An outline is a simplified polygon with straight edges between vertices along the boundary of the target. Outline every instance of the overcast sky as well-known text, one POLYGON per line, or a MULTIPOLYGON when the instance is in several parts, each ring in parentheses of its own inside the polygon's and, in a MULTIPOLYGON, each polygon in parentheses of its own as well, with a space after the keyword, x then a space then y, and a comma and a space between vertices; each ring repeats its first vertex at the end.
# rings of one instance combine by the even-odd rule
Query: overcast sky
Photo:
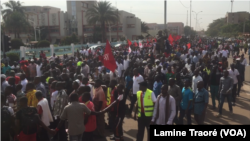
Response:
MULTIPOLYGON (((164 24, 164 0, 109 0, 113 6, 117 6, 118 10, 123 10, 134 13, 138 17, 143 21, 149 23, 155 23, 164 24)), ((192 10, 196 12, 203 11, 198 16, 200 28, 198 29, 205 29, 206 31, 208 25, 214 20, 220 18, 225 17, 226 13, 231 11, 231 0, 222 0, 218 1, 214 0, 192 0, 192 10)), ((190 0, 167 0, 167 22, 183 22, 185 26, 187 22, 187 10, 188 12, 188 24, 190 27, 190 0)), ((66 0, 19 0, 26 6, 36 5, 41 6, 51 6, 60 8, 63 12, 67 10, 66 4, 66 0)), ((250 0, 234 0, 233 7, 233 12, 241 11, 245 11, 250 12, 250 0)), ((195 16, 197 15, 192 12, 191 17, 191 26, 195 28, 196 21, 195 16)), ((1 0, 2 4, 3 3, 9 0, 1 0)))

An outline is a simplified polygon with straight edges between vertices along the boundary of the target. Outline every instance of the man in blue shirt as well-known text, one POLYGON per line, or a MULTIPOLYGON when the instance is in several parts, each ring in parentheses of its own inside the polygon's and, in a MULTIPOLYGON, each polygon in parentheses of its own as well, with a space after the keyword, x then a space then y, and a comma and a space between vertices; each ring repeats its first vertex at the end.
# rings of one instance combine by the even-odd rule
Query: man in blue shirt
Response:
POLYGON ((204 122, 206 111, 208 103, 209 97, 208 91, 204 88, 204 83, 203 81, 199 81, 197 84, 198 91, 195 95, 194 102, 194 117, 196 121, 198 124, 199 125, 203 124, 204 122))
POLYGON ((186 116, 188 125, 191 125, 191 117, 192 105, 193 97, 193 93, 190 87, 190 81, 188 80, 186 80, 184 85, 186 86, 182 89, 182 98, 181 102, 180 111, 179 124, 183 125, 183 119, 186 114, 186 116))

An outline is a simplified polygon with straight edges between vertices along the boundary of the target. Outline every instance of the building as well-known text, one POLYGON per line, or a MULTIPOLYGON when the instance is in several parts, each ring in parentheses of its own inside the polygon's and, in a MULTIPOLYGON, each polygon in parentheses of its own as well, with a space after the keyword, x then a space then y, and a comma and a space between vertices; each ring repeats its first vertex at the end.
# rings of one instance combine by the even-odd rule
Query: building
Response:
MULTIPOLYGON (((170 22, 168 23, 167 24, 167 28, 168 30, 171 34, 182 35, 184 34, 184 23, 180 22, 170 22)), ((159 30, 163 30, 165 29, 165 25, 163 24, 151 23, 147 23, 148 28, 149 26, 149 31, 148 31, 151 36, 155 36, 158 32, 159 30)))
MULTIPOLYGON (((86 13, 87 9, 91 7, 95 4, 96 4, 96 1, 67 1, 67 10, 69 18, 67 23, 69 28, 69 33, 70 35, 73 31, 77 34, 80 39, 82 43, 85 42, 92 42, 94 30, 94 28, 98 26, 98 24, 96 25, 89 25, 86 17, 86 13)), ((127 11, 117 10, 117 13, 118 11, 120 17, 120 21, 118 23, 114 24, 107 24, 106 27, 106 31, 108 39, 112 38, 110 40, 115 41, 120 40, 125 38, 130 39, 136 39, 136 37, 141 35, 141 20, 134 15, 134 14, 126 12, 127 11)))
MULTIPOLYGON (((36 39, 39 40, 41 31, 46 29, 48 32, 46 39, 47 40, 51 41, 53 43, 58 43, 62 38, 66 36, 65 29, 65 22, 66 18, 65 13, 58 8, 49 6, 23 6, 26 17, 32 28, 27 31, 21 31, 20 36, 21 40, 25 43, 27 43, 32 40, 32 38, 34 35, 34 27, 36 30, 36 39)), ((14 35, 11 30, 6 34, 9 34, 14 39, 14 35)))
POLYGON ((242 23, 247 20, 250 20, 250 13, 248 12, 232 12, 234 13, 228 12, 225 17, 227 23, 233 24, 237 24, 242 23))

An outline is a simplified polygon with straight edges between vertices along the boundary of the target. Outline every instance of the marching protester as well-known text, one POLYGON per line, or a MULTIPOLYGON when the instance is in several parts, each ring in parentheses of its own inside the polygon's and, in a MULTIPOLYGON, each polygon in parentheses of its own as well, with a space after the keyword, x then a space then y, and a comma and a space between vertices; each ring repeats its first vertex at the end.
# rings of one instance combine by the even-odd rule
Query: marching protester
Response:
POLYGON ((247 41, 241 43, 233 42, 222 42, 218 44, 217 40, 210 40, 206 38, 197 37, 190 39, 185 38, 176 40, 169 40, 170 36, 165 36, 158 40, 154 39, 144 43, 142 47, 135 44, 121 45, 121 47, 111 47, 108 41, 105 47, 100 47, 94 48, 82 47, 73 54, 66 54, 61 57, 56 55, 56 51, 48 60, 46 54, 41 50, 39 59, 35 57, 27 60, 24 57, 18 64, 18 61, 14 62, 5 55, 2 60, 1 89, 2 122, 5 130, 2 133, 2 140, 7 141, 18 137, 20 141, 50 141, 51 136, 53 140, 60 141, 67 141, 69 136, 69 141, 94 141, 106 138, 106 132, 110 131, 113 135, 109 140, 124 141, 123 124, 127 118, 134 118, 138 124, 136 141, 150 140, 148 131, 146 140, 144 137, 145 128, 149 131, 150 124, 162 125, 205 124, 208 112, 209 93, 211 93, 212 103, 212 109, 219 108, 218 117, 222 116, 223 105, 226 97, 229 104, 229 110, 232 114, 236 102, 240 93, 245 80, 246 68, 248 65, 246 58, 247 41), (233 59, 235 60, 228 69, 231 57, 228 50, 231 46, 233 50, 233 59), (244 55, 240 55, 239 47, 244 48, 244 55), (109 130, 105 131, 105 124, 108 120, 109 130), (188 120, 184 124, 184 117, 188 120), (9 63, 14 66, 9 68, 9 63))

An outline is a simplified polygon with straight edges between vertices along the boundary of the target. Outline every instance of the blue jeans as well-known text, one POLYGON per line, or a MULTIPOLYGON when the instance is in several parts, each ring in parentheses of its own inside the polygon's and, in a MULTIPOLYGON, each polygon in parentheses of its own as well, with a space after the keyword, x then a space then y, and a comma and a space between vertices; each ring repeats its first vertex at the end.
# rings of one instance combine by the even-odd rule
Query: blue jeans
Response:
POLYGON ((220 116, 222 113, 222 109, 224 102, 225 98, 227 98, 229 109, 231 113, 233 111, 232 106, 232 95, 231 94, 227 95, 223 94, 220 94, 220 98, 219 111, 220 116))
POLYGON ((70 135, 69 137, 70 141, 82 141, 82 135, 84 134, 81 134, 72 136, 70 135))

